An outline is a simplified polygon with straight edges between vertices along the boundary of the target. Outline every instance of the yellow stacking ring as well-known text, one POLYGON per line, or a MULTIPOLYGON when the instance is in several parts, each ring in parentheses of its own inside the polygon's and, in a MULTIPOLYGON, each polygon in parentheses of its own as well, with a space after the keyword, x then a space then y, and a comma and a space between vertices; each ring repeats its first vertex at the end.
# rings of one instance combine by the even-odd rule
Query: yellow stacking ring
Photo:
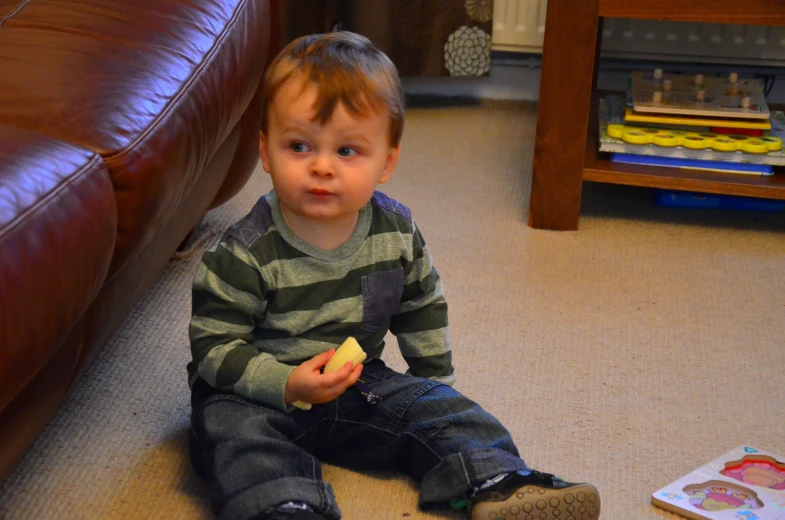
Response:
POLYGON ((652 135, 638 130, 626 130, 622 135, 621 139, 628 143, 635 144, 650 144, 652 141, 652 135))
POLYGON ((738 141, 725 137, 719 137, 714 139, 712 143, 712 149, 719 151, 728 152, 733 152, 738 150, 738 141))
POLYGON ((662 147, 673 147, 680 146, 694 150, 712 149, 721 152, 731 152, 740 151, 755 154, 763 154, 783 149, 782 139, 773 136, 755 137, 734 134, 730 135, 711 133, 703 133, 630 126, 615 124, 606 126, 606 132, 609 137, 620 139, 628 144, 645 145, 651 144, 662 147))
POLYGON ((686 148, 690 149, 699 150, 710 148, 712 144, 712 139, 707 138, 697 134, 692 135, 687 135, 682 138, 681 145, 686 148))
POLYGON ((749 139, 741 142, 739 144, 740 149, 745 152, 757 154, 768 153, 769 149, 768 144, 760 139, 749 139))
POLYGON ((652 136, 652 144, 663 147, 675 147, 680 145, 682 141, 682 136, 679 136, 672 133, 665 132, 661 132, 652 136))

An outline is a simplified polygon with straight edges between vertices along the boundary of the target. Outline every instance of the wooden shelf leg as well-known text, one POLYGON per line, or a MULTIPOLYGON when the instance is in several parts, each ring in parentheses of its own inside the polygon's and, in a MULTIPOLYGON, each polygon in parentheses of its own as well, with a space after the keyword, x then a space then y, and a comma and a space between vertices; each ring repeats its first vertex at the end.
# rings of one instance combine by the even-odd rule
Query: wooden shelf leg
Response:
POLYGON ((547 5, 546 23, 538 109, 529 220, 529 225, 535 228, 559 230, 574 230, 578 228, 582 179, 591 98, 595 85, 601 38, 601 20, 598 15, 598 0, 550 0, 547 5))

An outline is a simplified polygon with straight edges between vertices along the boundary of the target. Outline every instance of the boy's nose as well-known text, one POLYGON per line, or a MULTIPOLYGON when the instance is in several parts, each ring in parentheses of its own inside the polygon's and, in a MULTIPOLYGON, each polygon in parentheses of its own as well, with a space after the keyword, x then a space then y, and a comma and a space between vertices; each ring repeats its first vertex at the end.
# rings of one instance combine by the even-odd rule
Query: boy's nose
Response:
POLYGON ((312 165, 312 173, 319 176, 324 177, 330 177, 334 176, 335 172, 333 163, 331 159, 328 154, 319 154, 315 156, 314 161, 312 165))

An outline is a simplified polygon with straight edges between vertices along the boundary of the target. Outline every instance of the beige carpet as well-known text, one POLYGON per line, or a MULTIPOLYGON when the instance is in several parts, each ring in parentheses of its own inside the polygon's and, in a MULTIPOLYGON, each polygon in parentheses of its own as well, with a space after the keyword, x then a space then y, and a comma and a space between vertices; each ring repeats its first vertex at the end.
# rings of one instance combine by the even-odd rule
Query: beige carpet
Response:
MULTIPOLYGON (((529 465, 569 478, 594 482, 603 496, 603 520, 676 518, 649 505, 650 495, 660 487, 738 445, 746 444, 785 455, 785 220, 781 214, 677 210, 654 207, 650 190, 586 184, 579 233, 538 231, 526 226, 536 106, 525 104, 490 102, 474 106, 410 109, 401 164, 385 191, 408 204, 429 242, 450 301, 458 389, 483 404, 509 427, 529 465)), ((16 469, 0 485, 0 517, 7 519, 212 519, 204 486, 191 471, 184 448, 189 408, 184 366, 189 357, 186 336, 190 305, 190 283, 199 255, 170 263, 16 469)), ((402 476, 357 474, 329 466, 325 476, 333 485, 346 520, 466 518, 457 513, 425 514, 417 510, 416 486, 402 476)), ((238 197, 209 215, 200 232, 219 231, 242 216, 271 184, 261 169, 238 197)), ((404 368, 399 354, 390 347, 384 356, 394 367, 404 368)))

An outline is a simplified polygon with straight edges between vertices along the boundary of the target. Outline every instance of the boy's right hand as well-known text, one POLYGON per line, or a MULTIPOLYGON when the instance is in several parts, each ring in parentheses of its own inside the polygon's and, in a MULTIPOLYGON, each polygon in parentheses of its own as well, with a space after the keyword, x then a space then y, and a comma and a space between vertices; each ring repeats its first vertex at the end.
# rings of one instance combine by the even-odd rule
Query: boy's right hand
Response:
POLYGON ((284 399, 287 405, 299 401, 312 404, 325 403, 331 401, 339 396, 357 381, 362 371, 362 363, 352 368, 352 362, 348 361, 342 369, 336 372, 324 375, 321 370, 335 353, 335 349, 331 349, 314 357, 295 368, 288 378, 284 399))

